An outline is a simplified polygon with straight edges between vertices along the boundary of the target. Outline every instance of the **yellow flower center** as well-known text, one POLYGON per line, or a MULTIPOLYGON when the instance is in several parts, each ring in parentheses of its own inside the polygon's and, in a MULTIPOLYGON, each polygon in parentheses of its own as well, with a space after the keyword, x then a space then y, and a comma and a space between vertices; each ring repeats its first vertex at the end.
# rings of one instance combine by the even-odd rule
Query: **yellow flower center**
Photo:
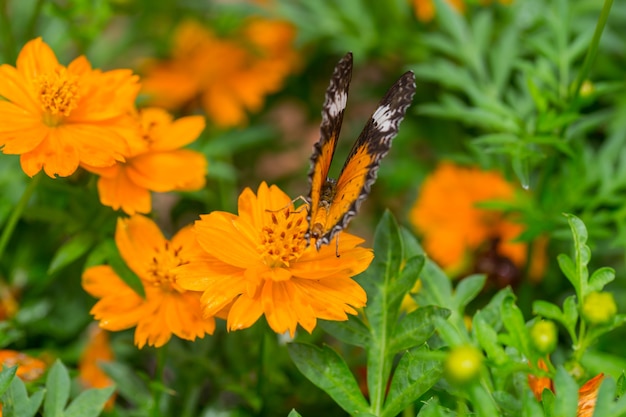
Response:
POLYGON ((69 116, 72 110, 77 107, 78 98, 78 77, 70 73, 64 68, 54 72, 42 74, 35 79, 35 83, 44 114, 44 123, 49 126, 53 127, 59 125, 63 120, 63 118, 69 116))
POLYGON ((176 291, 180 293, 186 292, 176 283, 177 279, 175 274, 171 272, 175 267, 188 263, 188 261, 181 258, 180 253, 183 247, 171 247, 169 242, 166 241, 163 248, 156 247, 151 263, 148 268, 148 275, 147 277, 148 283, 155 287, 160 287, 162 291, 171 292, 176 291))
POLYGON ((306 248, 306 240, 304 237, 306 230, 306 222, 304 216, 300 213, 291 211, 291 208, 287 208, 278 212, 270 212, 268 218, 270 221, 262 228, 260 251, 266 264, 271 267, 289 267, 290 263, 298 259, 302 254, 306 248))

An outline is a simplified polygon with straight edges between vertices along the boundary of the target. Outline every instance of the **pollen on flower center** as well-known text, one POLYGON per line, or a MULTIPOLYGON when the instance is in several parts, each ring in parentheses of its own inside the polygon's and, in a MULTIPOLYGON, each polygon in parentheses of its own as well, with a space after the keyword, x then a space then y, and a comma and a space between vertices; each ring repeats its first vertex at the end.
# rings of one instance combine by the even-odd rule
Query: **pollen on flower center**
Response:
POLYGON ((293 213, 290 208, 278 212, 269 212, 268 221, 262 229, 260 251, 267 265, 271 267, 288 267, 291 262, 297 260, 302 254, 306 247, 306 240, 304 237, 306 229, 306 225, 305 218, 299 213, 293 213))
POLYGON ((44 123, 50 126, 56 126, 62 121, 63 117, 69 116, 72 110, 77 107, 78 98, 78 77, 69 73, 64 69, 51 73, 46 73, 41 75, 35 79, 35 83, 42 107, 44 111, 44 123))
POLYGON ((151 263, 148 268, 148 274, 147 278, 154 287, 159 287, 164 291, 169 292, 176 291, 182 293, 186 291, 176 283, 176 275, 172 272, 173 268, 186 264, 188 261, 184 260, 180 257, 181 247, 173 247, 166 241, 163 248, 156 248, 151 263))

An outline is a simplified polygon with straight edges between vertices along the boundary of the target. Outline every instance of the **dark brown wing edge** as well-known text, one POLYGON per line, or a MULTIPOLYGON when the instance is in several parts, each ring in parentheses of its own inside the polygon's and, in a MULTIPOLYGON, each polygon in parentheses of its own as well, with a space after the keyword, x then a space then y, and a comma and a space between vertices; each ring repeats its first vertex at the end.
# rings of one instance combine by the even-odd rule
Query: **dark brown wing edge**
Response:
MULTIPOLYGON (((368 121, 355 143, 342 169, 343 170, 360 147, 367 146, 368 152, 372 157, 366 179, 357 199, 351 205, 348 210, 338 222, 323 236, 316 242, 318 249, 323 244, 328 244, 334 236, 346 227, 351 219, 357 214, 360 207, 371 191, 371 187, 376 180, 380 161, 388 152, 391 146, 391 142, 399 130, 399 126, 412 102, 416 90, 415 77, 413 71, 408 71, 399 78, 396 82, 387 92, 368 121)), ((341 183, 341 174, 337 182, 341 183)))
MULTIPOLYGON (((335 68, 331 77, 330 82, 325 94, 325 100, 322 109, 322 119, 320 127, 320 138, 313 148, 313 152, 310 161, 310 169, 308 174, 309 184, 309 190, 307 196, 308 203, 317 205, 319 202, 319 196, 314 198, 312 195, 314 181, 321 181, 320 187, 327 178, 333 155, 335 151, 341 128, 345 109, 347 101, 348 93, 352 73, 353 59, 352 53, 348 52, 338 63, 335 68), (323 151, 331 141, 330 145, 331 149, 325 160, 321 161, 324 165, 320 173, 321 178, 315 178, 315 168, 322 158, 326 156, 323 151)), ((316 207, 311 207, 307 219, 310 225, 311 217, 311 213, 316 211, 316 207)))

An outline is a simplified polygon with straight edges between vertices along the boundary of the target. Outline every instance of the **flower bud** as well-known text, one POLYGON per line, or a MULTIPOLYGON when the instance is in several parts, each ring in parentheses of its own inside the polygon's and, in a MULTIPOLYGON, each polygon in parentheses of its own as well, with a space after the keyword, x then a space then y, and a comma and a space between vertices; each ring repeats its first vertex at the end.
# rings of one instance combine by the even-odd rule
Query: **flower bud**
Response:
POLYGON ((543 354, 550 353, 556 348, 558 337, 557 328, 554 322, 547 320, 541 320, 534 323, 530 330, 531 339, 537 351, 543 354))
POLYGON ((483 356, 480 350, 473 346, 469 345, 462 345, 453 348, 446 359, 445 364, 445 371, 447 376, 450 381, 462 384, 470 381, 477 377, 481 369, 483 360, 483 356))
POLYGON ((588 294, 584 301, 582 308, 582 315, 587 322, 591 324, 602 324, 611 320, 617 312, 617 307, 612 293, 608 292, 593 292, 588 294))

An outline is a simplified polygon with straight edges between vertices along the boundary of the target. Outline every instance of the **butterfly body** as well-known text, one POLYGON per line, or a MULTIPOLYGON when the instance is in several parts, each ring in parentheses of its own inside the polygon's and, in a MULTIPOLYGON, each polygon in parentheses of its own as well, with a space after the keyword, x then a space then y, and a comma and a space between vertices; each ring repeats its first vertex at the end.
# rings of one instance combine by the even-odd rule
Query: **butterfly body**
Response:
POLYGON ((314 239, 317 250, 324 244, 330 243, 331 239, 347 226, 349 222, 357 213, 362 203, 367 197, 376 178, 380 161, 390 149, 391 141, 397 134, 399 125, 411 103, 415 90, 415 78, 412 72, 407 72, 390 88, 365 126, 352 148, 337 180, 333 179, 328 176, 333 156, 336 148, 345 110, 352 70, 352 54, 348 53, 338 63, 333 73, 326 95, 322 113, 322 121, 320 129, 320 139, 314 146, 309 174, 310 189, 307 198, 309 205, 308 219, 309 228, 305 238, 314 239))

